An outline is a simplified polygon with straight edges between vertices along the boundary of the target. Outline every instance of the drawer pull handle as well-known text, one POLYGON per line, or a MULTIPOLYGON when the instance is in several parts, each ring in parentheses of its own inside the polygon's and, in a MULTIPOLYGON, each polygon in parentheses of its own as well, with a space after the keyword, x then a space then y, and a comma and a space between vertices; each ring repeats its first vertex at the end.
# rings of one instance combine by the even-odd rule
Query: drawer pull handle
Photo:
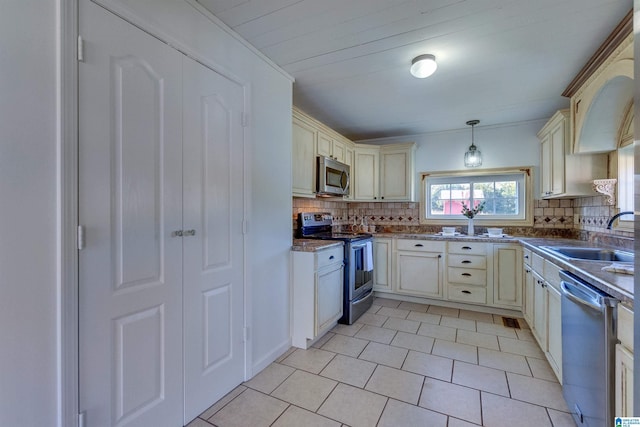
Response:
POLYGON ((460 249, 467 250, 471 250, 472 248, 468 246, 464 246, 460 249))
POLYGON ((329 258, 330 260, 334 259, 334 257, 332 254, 329 258))
POLYGON ((416 244, 413 246, 418 247, 423 247, 423 244, 416 244))
POLYGON ((471 294, 471 292, 467 290, 462 290, 461 292, 465 294, 471 294))
POLYGON ((469 260, 468 260, 464 260, 460 262, 463 264, 469 264, 473 262, 469 260))
POLYGON ((462 277, 463 276, 471 277, 471 274, 469 273, 462 273, 462 277))

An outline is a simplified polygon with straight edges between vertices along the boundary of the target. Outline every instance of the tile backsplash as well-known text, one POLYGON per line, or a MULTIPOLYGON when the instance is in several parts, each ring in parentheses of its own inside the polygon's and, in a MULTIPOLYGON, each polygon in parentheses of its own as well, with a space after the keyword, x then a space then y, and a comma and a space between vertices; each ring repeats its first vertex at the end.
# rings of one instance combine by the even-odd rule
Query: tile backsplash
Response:
MULTIPOLYGON (((534 227, 503 227, 506 233, 523 236, 552 236, 573 238, 628 248, 633 248, 633 231, 606 230, 608 219, 617 212, 616 208, 607 204, 605 195, 571 199, 534 200, 534 227)), ((315 199, 293 198, 293 229, 297 228, 297 213, 304 211, 318 211, 329 212, 334 216, 334 225, 342 227, 363 222, 368 225, 375 225, 378 232, 409 232, 424 233, 441 231, 441 226, 420 225, 420 202, 384 202, 376 203, 315 199)), ((481 231, 477 225, 477 231, 481 231)))

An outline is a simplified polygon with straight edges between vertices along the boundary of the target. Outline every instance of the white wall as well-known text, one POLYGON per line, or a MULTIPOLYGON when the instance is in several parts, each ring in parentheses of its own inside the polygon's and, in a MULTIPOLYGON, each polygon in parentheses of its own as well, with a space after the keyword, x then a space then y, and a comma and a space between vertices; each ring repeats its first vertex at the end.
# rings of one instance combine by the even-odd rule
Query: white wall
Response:
MULTIPOLYGON (((476 126, 474 130, 474 142, 483 157, 482 169, 517 166, 534 166, 534 184, 538 185, 536 176, 539 172, 540 158, 540 148, 536 133, 545 125, 547 119, 496 126, 476 126)), ((465 170, 464 163, 464 154, 471 144, 471 127, 464 129, 417 135, 400 138, 390 138, 361 141, 359 143, 385 144, 414 141, 417 145, 415 157, 416 183, 416 192, 420 191, 420 182, 419 173, 424 172, 429 172, 455 170, 465 170)), ((535 187, 534 194, 539 194, 539 190, 535 187)))
POLYGON ((56 13, 54 1, 23 0, 3 2, 0 19, 0 293, 0 426, 54 426, 56 418, 56 202, 56 114, 55 107, 56 85, 55 39, 56 13))
MULTIPOLYGON (((0 19, 0 184, 0 351, 0 426, 54 426, 58 417, 57 372, 57 302, 56 187, 56 1, 23 0, 3 3, 0 19)), ((250 216, 249 253, 252 309, 249 313, 252 343, 249 363, 259 369, 276 357, 289 346, 289 251, 291 243, 291 179, 290 164, 292 83, 288 77, 258 57, 253 52, 184 2, 169 0, 133 0, 120 3, 148 12, 149 21, 137 23, 155 30, 164 30, 174 44, 206 58, 208 64, 246 84, 250 103, 249 154, 252 194, 247 202, 250 216)))

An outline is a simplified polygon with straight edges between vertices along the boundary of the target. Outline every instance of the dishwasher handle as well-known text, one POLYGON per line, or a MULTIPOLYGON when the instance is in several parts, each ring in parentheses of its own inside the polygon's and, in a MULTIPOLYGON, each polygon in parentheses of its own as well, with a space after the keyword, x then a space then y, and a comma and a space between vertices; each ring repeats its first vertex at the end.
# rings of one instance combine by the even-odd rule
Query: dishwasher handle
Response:
POLYGON ((596 298, 595 300, 588 295, 582 290, 580 285, 578 285, 565 281, 561 281, 561 290, 564 296, 576 303, 586 306, 596 311, 602 311, 603 306, 596 298))

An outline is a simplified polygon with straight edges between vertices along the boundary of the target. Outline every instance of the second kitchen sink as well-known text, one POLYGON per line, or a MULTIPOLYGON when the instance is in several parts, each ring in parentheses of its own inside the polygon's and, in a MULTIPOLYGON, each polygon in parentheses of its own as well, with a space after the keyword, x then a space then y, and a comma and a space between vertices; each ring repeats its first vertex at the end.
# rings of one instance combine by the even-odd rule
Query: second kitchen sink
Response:
POLYGON ((549 252, 562 258, 571 259, 605 261, 631 263, 634 262, 634 254, 631 252, 609 249, 584 247, 542 246, 540 248, 549 252))

